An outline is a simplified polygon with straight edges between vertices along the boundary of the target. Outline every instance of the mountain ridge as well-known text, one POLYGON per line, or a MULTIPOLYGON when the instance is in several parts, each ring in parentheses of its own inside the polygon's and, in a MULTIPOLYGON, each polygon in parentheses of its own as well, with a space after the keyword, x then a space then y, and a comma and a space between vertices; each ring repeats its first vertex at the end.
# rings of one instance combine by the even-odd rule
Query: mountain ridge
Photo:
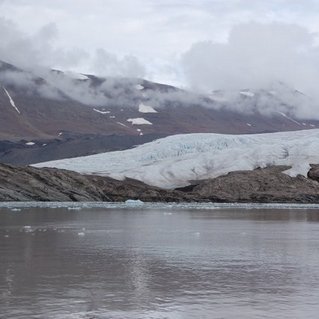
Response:
MULTIPOLYGON (((141 79, 117 78, 104 78, 86 74, 70 74, 56 70, 39 70, 35 72, 24 70, 0 61, 0 149, 7 148, 4 152, 0 152, 0 161, 17 164, 30 164, 45 160, 53 160, 122 149, 115 144, 111 142, 115 136, 122 140, 122 148, 129 148, 164 136, 193 133, 250 134, 269 132, 301 130, 319 127, 319 120, 299 120, 292 116, 295 105, 286 105, 277 95, 248 89, 232 93, 228 99, 220 101, 216 92, 209 95, 198 94, 167 85, 156 83, 141 79), (72 145, 77 145, 77 150, 71 153, 72 145), (237 104, 242 108, 241 113, 235 108, 237 104), (88 147, 87 139, 91 140, 92 146, 88 147), (276 108, 277 112, 268 112, 276 108), (44 153, 52 155, 46 157, 44 153)), ((286 93, 291 91, 285 87, 286 93)), ((292 91, 300 97, 302 95, 292 91)))

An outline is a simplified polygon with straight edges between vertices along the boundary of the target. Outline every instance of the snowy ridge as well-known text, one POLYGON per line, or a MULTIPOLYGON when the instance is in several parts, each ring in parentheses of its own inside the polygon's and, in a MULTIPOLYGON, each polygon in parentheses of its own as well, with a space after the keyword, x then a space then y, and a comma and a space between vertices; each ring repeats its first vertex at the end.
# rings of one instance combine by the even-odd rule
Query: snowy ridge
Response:
POLYGON ((12 107, 20 114, 20 111, 15 104, 14 100, 12 98, 9 93, 6 89, 7 88, 3 87, 4 92, 5 92, 9 99, 9 101, 12 107))
POLYGON ((189 180, 212 178, 225 174, 231 171, 244 170, 252 170, 258 167, 265 167, 271 165, 288 165, 293 167, 285 173, 294 176, 298 174, 306 175, 310 168, 309 164, 319 164, 319 129, 303 131, 247 135, 197 134, 175 135, 142 145, 133 149, 123 151, 104 153, 85 157, 81 157, 37 164, 36 167, 54 167, 72 170, 82 173, 91 173, 121 179, 128 177, 140 180, 152 185, 168 188, 172 188, 187 185, 189 180))

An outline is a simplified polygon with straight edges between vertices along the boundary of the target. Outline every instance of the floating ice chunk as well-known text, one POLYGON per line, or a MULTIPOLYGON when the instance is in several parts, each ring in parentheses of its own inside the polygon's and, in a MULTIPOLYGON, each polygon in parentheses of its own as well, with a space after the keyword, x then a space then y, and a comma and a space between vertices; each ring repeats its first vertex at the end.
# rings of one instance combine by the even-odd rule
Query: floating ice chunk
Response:
POLYGON ((28 233, 33 231, 32 227, 30 226, 25 226, 22 228, 22 232, 23 231, 28 233))
POLYGON ((75 206, 77 207, 69 207, 66 209, 71 210, 81 210, 82 208, 83 207, 79 207, 75 206))
POLYGON ((33 142, 26 142, 25 145, 30 146, 32 146, 36 144, 33 142))
POLYGON ((78 236, 85 236, 85 233, 84 232, 80 232, 79 231, 78 236))
POLYGON ((143 118, 133 118, 131 119, 127 119, 127 123, 128 122, 132 123, 132 125, 151 125, 153 124, 149 121, 143 118))
POLYGON ((144 205, 144 202, 140 200, 134 200, 128 199, 130 200, 126 200, 125 203, 126 205, 135 206, 140 206, 144 205))

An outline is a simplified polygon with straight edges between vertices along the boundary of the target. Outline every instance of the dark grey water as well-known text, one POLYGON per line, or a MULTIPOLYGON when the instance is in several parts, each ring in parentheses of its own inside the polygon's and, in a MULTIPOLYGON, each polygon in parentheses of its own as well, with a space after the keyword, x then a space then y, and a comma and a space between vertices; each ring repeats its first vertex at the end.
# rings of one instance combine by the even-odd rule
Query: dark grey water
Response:
POLYGON ((231 209, 212 210, 118 209, 87 208, 78 211, 65 209, 29 208, 16 211, 0 208, 0 318, 87 318, 178 318, 318 318, 319 306, 319 210, 231 209))

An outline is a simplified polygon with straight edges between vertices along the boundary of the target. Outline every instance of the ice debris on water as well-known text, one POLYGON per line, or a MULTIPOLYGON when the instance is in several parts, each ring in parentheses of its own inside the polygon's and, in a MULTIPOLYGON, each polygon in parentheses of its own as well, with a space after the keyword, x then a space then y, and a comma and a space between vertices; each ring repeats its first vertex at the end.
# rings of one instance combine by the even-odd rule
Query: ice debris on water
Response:
POLYGON ((77 207, 69 207, 66 209, 71 210, 80 210, 83 208, 79 206, 75 206, 77 207))
POLYGON ((125 203, 126 205, 135 206, 140 206, 144 205, 144 202, 140 200, 136 200, 128 199, 130 200, 126 200, 125 203))
POLYGON ((33 231, 31 226, 27 225, 25 226, 23 226, 22 230, 25 232, 32 232, 33 231))

